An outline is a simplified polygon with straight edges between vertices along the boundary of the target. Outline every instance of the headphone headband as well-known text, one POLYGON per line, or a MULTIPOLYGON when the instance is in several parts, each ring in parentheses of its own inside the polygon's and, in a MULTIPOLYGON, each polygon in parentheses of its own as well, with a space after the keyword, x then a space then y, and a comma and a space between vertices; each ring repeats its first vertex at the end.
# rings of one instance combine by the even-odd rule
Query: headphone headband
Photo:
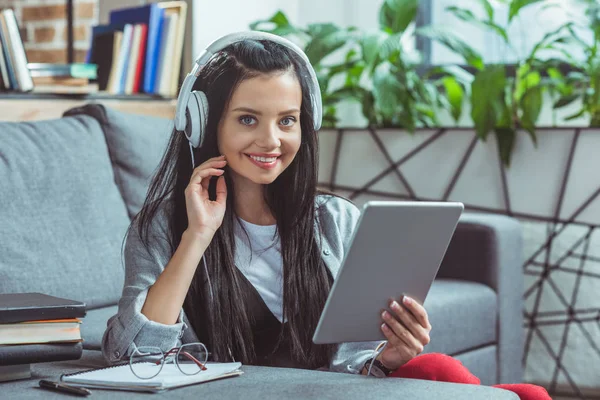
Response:
POLYGON ((315 130, 320 129, 322 120, 322 102, 320 89, 317 78, 308 58, 301 48, 287 39, 267 32, 251 31, 228 34, 215 40, 196 58, 192 69, 185 79, 181 87, 178 97, 175 115, 175 127, 177 131, 185 131, 187 122, 186 115, 187 104, 189 102, 193 86, 202 69, 214 54, 234 43, 246 40, 267 40, 275 42, 288 48, 293 51, 302 58, 310 75, 311 88, 310 95, 314 119, 313 123, 315 130))

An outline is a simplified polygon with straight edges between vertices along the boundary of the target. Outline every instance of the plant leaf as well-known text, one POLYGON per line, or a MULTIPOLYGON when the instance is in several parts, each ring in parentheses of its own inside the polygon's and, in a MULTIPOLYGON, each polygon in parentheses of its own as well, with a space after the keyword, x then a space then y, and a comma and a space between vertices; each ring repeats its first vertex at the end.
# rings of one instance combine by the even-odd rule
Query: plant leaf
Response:
POLYGON ((346 30, 340 28, 330 23, 323 24, 312 24, 308 25, 307 32, 311 38, 310 42, 306 46, 305 53, 312 65, 318 64, 321 60, 346 44, 349 34, 346 30))
POLYGON ((534 144, 537 145, 537 141, 535 127, 541 111, 543 103, 543 87, 539 85, 527 90, 521 99, 521 104, 520 104, 522 111, 521 124, 528 132, 534 144))
POLYGON ((389 36, 389 35, 382 32, 371 34, 365 34, 360 40, 360 45, 362 53, 362 58, 366 65, 366 68, 369 74, 372 75, 375 69, 380 63, 382 58, 380 54, 382 45, 389 36))
POLYGON ((384 59, 389 59, 395 54, 401 53, 403 49, 401 39, 403 34, 397 33, 388 36, 385 40, 381 43, 380 54, 381 59, 386 60, 384 59))
POLYGON ((552 78, 553 79, 561 80, 563 79, 563 75, 558 68, 554 67, 549 67, 547 70, 548 76, 552 78))
POLYGON ((516 130, 511 127, 498 127, 494 129, 494 131, 496 136, 498 147, 499 154, 500 158, 506 167, 510 166, 511 157, 512 151, 514 147, 516 136, 516 130))
POLYGON ((373 93, 376 107, 380 112, 384 120, 392 118, 398 111, 400 100, 400 94, 403 90, 402 86, 393 74, 389 70, 389 66, 382 65, 375 71, 373 79, 373 93))
POLYGON ((451 113, 456 123, 459 120, 462 113, 462 107, 464 95, 464 91, 462 87, 453 76, 447 76, 442 79, 451 108, 451 113))
POLYGON ((281 36, 286 36, 292 34, 296 34, 301 33, 301 30, 291 25, 286 15, 281 11, 277 11, 272 17, 266 20, 259 20, 252 23, 249 26, 251 30, 255 30, 262 31, 275 34, 281 36))
POLYGON ((419 0, 386 0, 381 6, 379 12, 379 21, 381 30, 391 34, 396 33, 403 33, 411 22, 415 20, 417 13, 419 4, 419 0))
POLYGON ((477 134, 481 139, 485 140, 489 132, 495 128, 504 104, 503 99, 506 80, 505 70, 503 66, 490 66, 483 70, 478 72, 473 82, 471 92, 471 103, 472 107, 471 116, 474 122, 477 134))
POLYGON ((457 65, 447 65, 445 66, 438 66, 433 68, 427 72, 426 77, 437 74, 443 74, 452 76, 459 82, 466 86, 470 86, 474 78, 473 74, 461 67, 457 65))
POLYGON ((363 72, 365 67, 364 64, 359 64, 357 63, 346 71, 346 76, 345 87, 357 87, 359 84, 360 78, 363 72))
POLYGON ((481 55, 471 47, 451 32, 437 27, 428 26, 417 29, 416 33, 430 38, 437 41, 446 46, 446 47, 462 56, 468 64, 480 70, 484 69, 484 63, 481 55))
POLYGON ((587 110, 583 109, 578 112, 574 114, 567 117, 565 117, 565 121, 568 121, 576 119, 582 117, 584 114, 585 116, 586 111, 587 110))
POLYGON ((572 94, 564 96, 563 96, 556 101, 553 106, 553 109, 556 109, 564 107, 572 103, 582 96, 581 95, 580 93, 575 93, 577 94, 572 94))
POLYGON ((490 29, 496 33, 503 38, 506 43, 509 43, 509 39, 506 30, 502 27, 493 22, 493 20, 481 20, 476 16, 474 15, 472 11, 464 8, 454 6, 446 7, 446 10, 451 12, 458 18, 464 21, 484 28, 485 29, 490 29))
POLYGON ((541 81, 541 75, 538 71, 527 72, 530 70, 527 64, 523 64, 528 68, 519 68, 518 72, 517 86, 516 84, 514 96, 517 101, 518 101, 522 98, 529 89, 540 85, 541 81))
POLYGON ((479 1, 483 6, 487 14, 488 18, 488 20, 493 21, 494 19, 494 9, 489 0, 479 0, 479 1))
POLYGON ((529 55, 529 59, 534 59, 537 53, 540 49, 547 48, 553 43, 553 39, 560 34, 562 30, 567 29, 572 26, 573 22, 567 22, 556 29, 552 31, 545 34, 542 38, 534 47, 529 55))
POLYGON ((515 16, 517 16, 521 9, 532 4, 537 3, 542 1, 544 0, 514 0, 510 2, 509 14, 508 23, 510 23, 515 16))

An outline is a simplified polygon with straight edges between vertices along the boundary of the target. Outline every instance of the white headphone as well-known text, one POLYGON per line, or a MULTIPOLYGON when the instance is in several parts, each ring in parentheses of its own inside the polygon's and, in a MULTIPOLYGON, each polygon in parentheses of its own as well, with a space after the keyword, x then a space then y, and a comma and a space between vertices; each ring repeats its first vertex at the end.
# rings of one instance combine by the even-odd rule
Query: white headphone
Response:
POLYGON ((282 37, 270 33, 255 31, 233 33, 222 37, 214 41, 196 58, 192 70, 186 77, 181 87, 178 97, 175 115, 175 129, 180 132, 184 132, 189 142, 192 155, 192 163, 194 169, 194 164, 192 147, 197 148, 201 146, 204 138, 209 109, 207 98, 204 92, 191 90, 202 69, 214 54, 231 44, 246 40, 268 40, 285 46, 293 51, 301 57, 310 75, 311 90, 310 95, 314 121, 313 122, 315 131, 320 129, 322 121, 322 104, 320 88, 313 68, 304 52, 294 43, 282 37))

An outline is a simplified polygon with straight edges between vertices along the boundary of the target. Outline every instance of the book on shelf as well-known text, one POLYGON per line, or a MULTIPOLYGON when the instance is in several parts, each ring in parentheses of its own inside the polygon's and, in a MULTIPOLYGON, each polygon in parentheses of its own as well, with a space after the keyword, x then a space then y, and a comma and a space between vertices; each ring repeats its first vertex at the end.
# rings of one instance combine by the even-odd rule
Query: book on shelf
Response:
POLYGON ((60 84, 52 85, 36 85, 31 93, 44 94, 71 95, 81 95, 94 94, 99 93, 98 83, 90 83, 83 85, 64 85, 60 84))
POLYGON ((87 85, 91 82, 88 78, 83 78, 67 76, 41 76, 37 77, 33 76, 32 79, 35 85, 50 85, 73 86, 75 87, 87 85))
POLYGON ((55 63, 29 63, 28 66, 34 84, 33 93, 77 94, 88 94, 98 92, 99 88, 97 81, 97 65, 88 63, 67 63, 63 64, 55 63))
POLYGON ((0 89, 7 91, 16 91, 27 92, 32 90, 34 86, 27 65, 27 57, 19 30, 18 22, 12 9, 5 9, 0 12, 0 89))
POLYGON ((134 7, 111 10, 108 24, 93 26, 90 48, 88 52, 87 61, 98 65, 98 82, 99 90, 115 94, 128 94, 143 93, 159 95, 166 97, 175 97, 178 90, 187 14, 187 5, 185 1, 169 1, 134 7))
POLYGON ((32 77, 62 77, 85 78, 91 80, 95 80, 97 77, 97 65, 90 63, 28 63, 27 67, 32 77))

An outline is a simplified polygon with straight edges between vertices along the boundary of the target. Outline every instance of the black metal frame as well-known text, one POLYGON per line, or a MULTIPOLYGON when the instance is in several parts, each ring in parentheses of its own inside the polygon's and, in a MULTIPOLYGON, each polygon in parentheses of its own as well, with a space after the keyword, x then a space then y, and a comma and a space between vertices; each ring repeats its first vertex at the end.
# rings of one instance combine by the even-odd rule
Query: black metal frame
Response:
MULTIPOLYGON (((562 372, 571 385, 574 394, 581 398, 585 397, 564 366, 562 362, 571 325, 576 324, 581 330, 589 343, 590 351, 594 351, 600 359, 600 343, 596 343, 583 323, 596 322, 600 329, 600 307, 589 309, 574 309, 581 277, 600 279, 600 275, 582 270, 586 261, 600 263, 600 258, 591 256, 588 251, 591 235, 600 225, 575 220, 593 201, 599 200, 600 186, 567 218, 560 218, 563 202, 581 132, 586 128, 553 128, 538 128, 544 130, 559 130, 574 133, 566 166, 561 178, 560 193, 552 216, 544 216, 515 212, 511 207, 505 165, 499 159, 504 209, 488 208, 465 203, 465 209, 506 215, 525 220, 530 220, 548 223, 550 227, 546 240, 523 264, 524 274, 539 278, 523 292, 525 300, 535 295, 535 304, 531 313, 524 310, 524 326, 527 331, 523 364, 526 365, 534 332, 555 362, 554 371, 549 389, 551 395, 566 395, 557 391, 558 374, 562 372), (555 263, 550 258, 553 242, 570 224, 587 228, 586 233, 564 254, 555 263), (558 270, 577 275, 575 290, 570 300, 564 298, 552 279, 552 272, 558 270), (539 312, 541 298, 545 285, 555 291, 565 308, 565 312, 539 312), (566 325, 560 349, 556 355, 539 326, 552 324, 566 325), (561 266, 567 258, 574 258, 580 260, 578 269, 561 266), (545 258, 543 264, 534 260, 545 251, 545 258)), ((446 201, 469 160, 478 140, 475 132, 462 157, 460 162, 441 198, 424 198, 417 195, 400 169, 403 164, 417 155, 429 145, 452 130, 466 130, 459 128, 444 127, 424 130, 434 133, 419 145, 396 161, 391 156, 379 136, 378 131, 392 134, 398 130, 366 128, 367 133, 373 140, 389 166, 362 186, 355 187, 336 184, 336 177, 340 162, 340 154, 345 133, 362 129, 347 128, 337 129, 331 173, 329 182, 320 182, 319 186, 327 188, 332 191, 342 190, 351 193, 347 196, 352 200, 362 195, 373 195, 385 199, 446 201), (372 190, 372 186, 391 173, 396 175, 409 195, 372 190)), ((321 131, 320 135, 329 134, 321 131)))
MULTIPOLYGON (((415 22, 416 28, 429 25, 431 24, 432 8, 432 0, 421 0, 419 6, 417 16, 415 22)), ((416 47, 422 56, 422 64, 427 65, 431 65, 431 39, 420 35, 416 35, 416 47)))
POLYGON ((74 23, 73 10, 74 12, 73 5, 73 0, 66 0, 66 9, 67 25, 66 29, 67 35, 67 63, 74 63, 74 35, 73 31, 74 31, 73 27, 74 23))

